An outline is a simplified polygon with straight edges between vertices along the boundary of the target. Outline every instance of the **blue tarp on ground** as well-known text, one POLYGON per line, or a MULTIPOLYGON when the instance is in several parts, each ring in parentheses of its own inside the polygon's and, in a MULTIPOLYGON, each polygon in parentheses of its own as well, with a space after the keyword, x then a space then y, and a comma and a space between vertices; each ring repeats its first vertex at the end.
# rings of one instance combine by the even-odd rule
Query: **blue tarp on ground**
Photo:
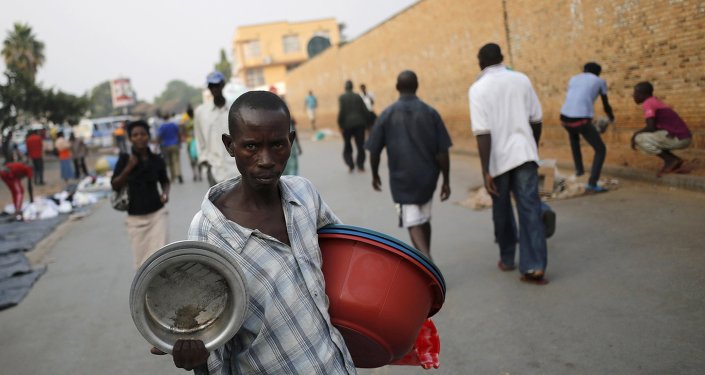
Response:
POLYGON ((6 223, 0 224, 0 254, 21 250, 27 251, 32 249, 38 243, 52 232, 55 228, 69 217, 66 213, 53 218, 42 220, 19 222, 14 221, 6 223))
POLYGON ((32 286, 41 275, 46 271, 46 267, 33 269, 23 252, 32 249, 43 239, 51 233, 59 224, 68 219, 69 215, 60 215, 51 219, 21 222, 10 221, 0 224, 0 310, 17 305, 28 293, 32 286))

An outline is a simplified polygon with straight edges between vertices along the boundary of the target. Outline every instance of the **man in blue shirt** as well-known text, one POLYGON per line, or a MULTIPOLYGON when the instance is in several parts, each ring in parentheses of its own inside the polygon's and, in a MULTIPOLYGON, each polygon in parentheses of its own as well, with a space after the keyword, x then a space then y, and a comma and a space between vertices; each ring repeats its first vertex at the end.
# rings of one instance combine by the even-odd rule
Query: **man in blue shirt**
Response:
POLYGON ((305 99, 305 103, 307 115, 308 116, 312 131, 316 129, 315 123, 316 117, 317 99, 311 90, 309 90, 308 94, 305 99))
POLYGON ((443 202, 450 196, 449 175, 449 157, 448 150, 452 144, 450 137, 438 112, 417 97, 418 79, 413 71, 403 71, 398 75, 396 87, 400 94, 399 100, 383 111, 376 122, 366 146, 370 153, 371 166, 373 179, 372 186, 377 191, 381 191, 381 180, 378 173, 381 151, 386 146, 392 196, 398 208, 401 226, 408 228, 413 245, 430 258, 431 220, 431 203, 440 173, 443 177, 440 197, 443 202))
MULTIPOLYGON (((576 171, 576 176, 584 175, 584 170, 580 145, 580 136, 582 135, 595 151, 591 172, 586 188, 587 192, 605 192, 605 188, 597 185, 606 154, 606 148, 597 130, 592 121, 594 114, 593 104, 599 94, 601 98, 604 110, 610 121, 614 122, 614 116, 607 95, 607 86, 605 80, 600 78, 601 66, 593 61, 585 64, 583 73, 573 76, 569 82, 565 101, 561 109, 560 116, 561 123, 568 133, 576 171)), ((605 128, 600 131, 604 132, 605 128)))
POLYGON ((180 131, 178 126, 175 122, 168 120, 168 116, 165 116, 165 122, 159 127, 157 131, 161 149, 168 166, 171 180, 178 180, 180 184, 184 182, 181 174, 180 159, 180 131))

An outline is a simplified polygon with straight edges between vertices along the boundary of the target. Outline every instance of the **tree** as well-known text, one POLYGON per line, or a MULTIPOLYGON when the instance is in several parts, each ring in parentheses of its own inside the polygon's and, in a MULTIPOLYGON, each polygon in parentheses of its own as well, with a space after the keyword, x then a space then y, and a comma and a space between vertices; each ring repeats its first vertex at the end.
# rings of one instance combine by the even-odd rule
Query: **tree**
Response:
POLYGON ((48 120, 56 124, 61 124, 66 123, 73 124, 77 124, 89 106, 89 100, 84 96, 80 97, 60 91, 56 91, 49 89, 44 94, 44 103, 42 107, 42 115, 48 120))
POLYGON ((180 80, 172 80, 167 85, 166 89, 155 99, 154 103, 161 112, 166 113, 175 113, 185 111, 189 104, 193 106, 202 103, 202 90, 191 86, 180 80))
POLYGON ((112 104, 112 97, 110 83, 109 81, 105 81, 92 88, 89 94, 88 93, 89 108, 91 112, 91 117, 102 117, 112 115, 114 111, 112 104))
POLYGON ((215 66, 215 70, 220 71, 225 77, 225 82, 228 82, 230 80, 232 72, 232 68, 231 64, 227 58, 225 50, 221 48, 220 53, 220 60, 215 66))
POLYGON ((29 24, 14 23, 14 29, 8 31, 7 38, 3 41, 2 55, 8 70, 17 74, 22 75, 28 78, 30 82, 34 82, 39 67, 45 62, 44 49, 44 43, 36 39, 29 24))
POLYGON ((41 88, 37 86, 24 75, 13 72, 5 72, 7 83, 4 85, 0 85, 0 124, 2 128, 14 126, 18 123, 26 122, 32 117, 39 117, 45 104, 45 94, 41 88))

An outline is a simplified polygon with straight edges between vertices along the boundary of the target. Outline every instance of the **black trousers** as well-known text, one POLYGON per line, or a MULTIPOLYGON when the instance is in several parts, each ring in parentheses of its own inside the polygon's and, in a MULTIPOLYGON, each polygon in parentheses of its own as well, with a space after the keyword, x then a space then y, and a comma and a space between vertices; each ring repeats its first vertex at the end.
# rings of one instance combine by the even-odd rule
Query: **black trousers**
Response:
POLYGON ((364 167, 366 156, 364 148, 365 134, 365 127, 358 127, 354 128, 343 129, 344 148, 343 153, 343 157, 346 164, 352 170, 356 165, 359 169, 363 169, 364 167), (354 138, 357 150, 357 157, 355 163, 353 163, 353 150, 351 140, 354 138))
POLYGON ((595 151, 590 176, 588 182, 591 185, 595 186, 599 179, 606 155, 606 147, 599 133, 592 123, 588 123, 577 127, 570 127, 564 126, 569 135, 570 144, 576 170, 576 174, 580 175, 584 173, 584 169, 580 144, 580 136, 582 136, 595 151))
POLYGON ((39 158, 35 159, 32 159, 33 167, 33 172, 34 174, 33 179, 35 184, 44 184, 44 167, 43 158, 39 158))
POLYGON ((74 170, 75 177, 76 179, 80 178, 82 172, 84 176, 88 176, 89 175, 87 169, 84 157, 73 158, 74 170))

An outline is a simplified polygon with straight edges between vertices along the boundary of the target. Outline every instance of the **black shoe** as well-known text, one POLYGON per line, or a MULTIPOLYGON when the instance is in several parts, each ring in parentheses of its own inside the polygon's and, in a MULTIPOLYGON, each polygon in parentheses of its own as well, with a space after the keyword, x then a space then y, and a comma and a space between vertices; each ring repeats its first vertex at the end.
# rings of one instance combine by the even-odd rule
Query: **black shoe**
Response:
POLYGON ((183 180, 182 176, 177 176, 177 178, 180 184, 183 184, 183 180))
POLYGON ((545 230, 545 238, 549 238, 555 233, 556 225, 556 213, 552 210, 548 210, 542 214, 542 218, 545 230))

